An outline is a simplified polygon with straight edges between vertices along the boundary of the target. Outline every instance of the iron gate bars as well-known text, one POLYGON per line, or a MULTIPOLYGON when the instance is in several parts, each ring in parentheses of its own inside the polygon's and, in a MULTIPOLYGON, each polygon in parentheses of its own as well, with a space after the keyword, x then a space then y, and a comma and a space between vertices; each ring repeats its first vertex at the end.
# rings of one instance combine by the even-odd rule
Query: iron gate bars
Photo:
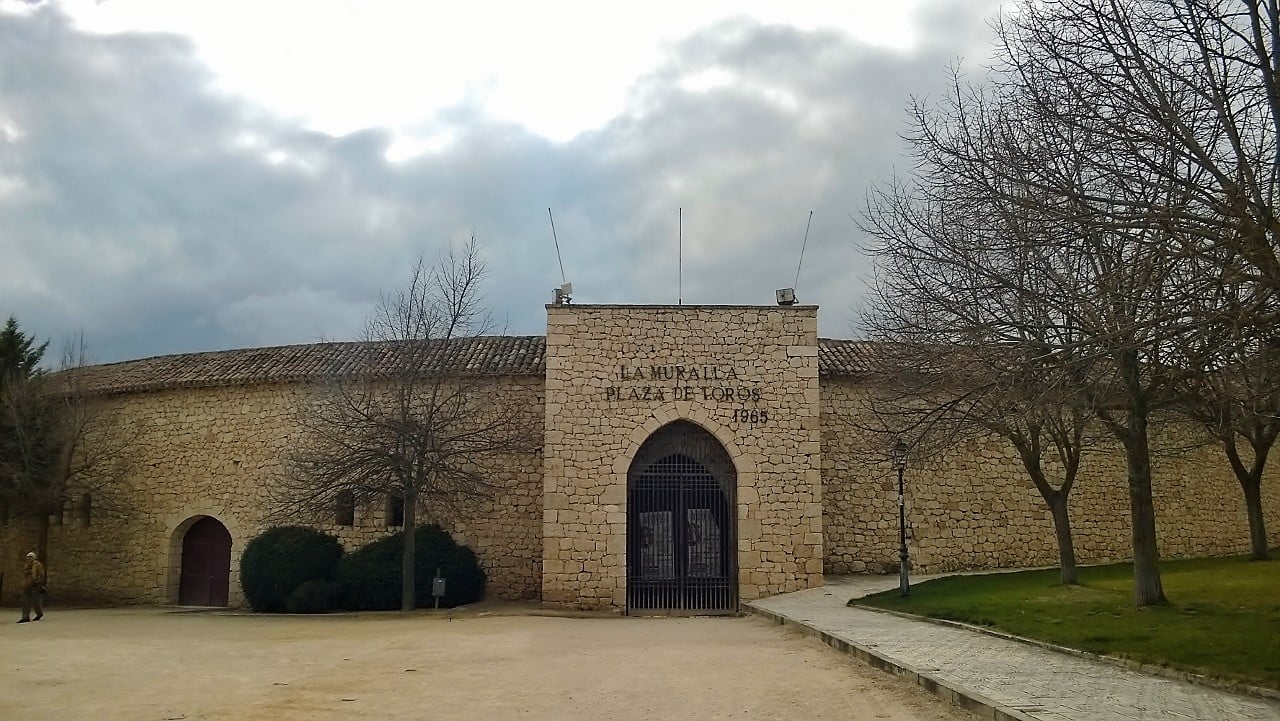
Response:
POLYGON ((628 570, 627 599, 628 611, 685 611, 707 613, 733 613, 737 611, 736 546, 734 528, 736 517, 732 482, 722 483, 702 463, 682 453, 673 453, 629 474, 628 495, 628 570))

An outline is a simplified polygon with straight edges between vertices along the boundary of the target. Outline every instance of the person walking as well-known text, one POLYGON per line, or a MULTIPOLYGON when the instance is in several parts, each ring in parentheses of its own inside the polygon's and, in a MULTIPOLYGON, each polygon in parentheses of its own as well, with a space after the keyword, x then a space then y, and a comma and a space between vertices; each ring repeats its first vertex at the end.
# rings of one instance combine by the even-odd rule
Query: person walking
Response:
POLYGON ((47 579, 44 565, 39 561, 36 553, 32 551, 26 554, 23 575, 22 600, 22 614, 18 623, 23 623, 42 620, 43 615, 43 597, 46 591, 46 585, 47 579), (34 618, 30 615, 33 609, 35 613, 34 618))

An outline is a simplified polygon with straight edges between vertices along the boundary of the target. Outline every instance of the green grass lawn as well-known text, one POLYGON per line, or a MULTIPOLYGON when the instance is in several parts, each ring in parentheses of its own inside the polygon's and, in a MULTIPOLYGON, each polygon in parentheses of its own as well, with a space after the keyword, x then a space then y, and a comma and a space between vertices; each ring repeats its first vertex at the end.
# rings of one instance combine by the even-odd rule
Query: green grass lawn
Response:
POLYGON ((910 598, 900 598, 896 590, 858 599, 854 603, 990 627, 1021 636, 1096 653, 1121 657, 1280 690, 1280 560, 1253 563, 1241 558, 1162 561, 1160 567, 1168 606, 1135 608, 1132 602, 1132 570, 1129 564, 1079 568, 1080 586, 1064 586, 1058 583, 1058 569, 950 577, 913 585, 910 598))

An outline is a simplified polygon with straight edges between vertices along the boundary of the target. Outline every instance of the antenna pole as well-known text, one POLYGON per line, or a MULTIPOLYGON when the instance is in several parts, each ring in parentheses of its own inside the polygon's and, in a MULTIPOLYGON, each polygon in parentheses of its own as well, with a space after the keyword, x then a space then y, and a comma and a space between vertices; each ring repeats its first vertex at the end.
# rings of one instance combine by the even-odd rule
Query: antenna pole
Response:
POLYGON ((807 244, 807 239, 814 211, 812 209, 809 214, 803 241, 795 279, 792 287, 798 287, 798 282, 801 268, 803 261, 804 251, 807 244))
POLYGON ((548 206, 548 212, 557 258, 561 272, 562 278, 562 283, 567 283, 564 270, 557 237, 551 208, 548 206))
POLYGON ((682 305, 682 207, 678 207, 678 305, 682 305))

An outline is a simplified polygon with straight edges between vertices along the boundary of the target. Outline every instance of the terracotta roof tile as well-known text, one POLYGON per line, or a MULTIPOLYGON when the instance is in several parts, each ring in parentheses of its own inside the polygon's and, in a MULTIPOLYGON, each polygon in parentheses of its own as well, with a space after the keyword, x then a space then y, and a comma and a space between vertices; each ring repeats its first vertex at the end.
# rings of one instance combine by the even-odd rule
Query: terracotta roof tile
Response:
MULTIPOLYGON (((73 371, 75 384, 81 392, 110 395, 164 389, 295 382, 324 379, 356 372, 372 359, 377 372, 387 372, 394 367, 397 344, 344 342, 242 349, 170 355, 85 367, 73 371)), ((422 353, 418 361, 425 369, 451 369, 469 375, 545 375, 545 338, 541 336, 485 336, 455 339, 451 342, 429 341, 414 350, 422 353)), ((821 376, 856 376, 867 371, 876 344, 865 341, 819 339, 818 357, 821 376)))
POLYGON ((819 372, 821 376, 859 376, 871 369, 876 356, 877 343, 872 341, 833 339, 819 339, 818 352, 819 372))
MULTIPOLYGON (((316 380, 354 373, 372 364, 375 373, 387 373, 395 368, 399 344, 386 342, 373 344, 346 342, 244 349, 171 355, 86 367, 75 370, 73 383, 81 392, 107 395, 171 388, 209 387, 316 380)), ((455 339, 451 342, 427 341, 414 345, 415 361, 423 369, 452 371, 467 375, 542 375, 545 371, 545 339, 539 336, 485 336, 455 339)))

